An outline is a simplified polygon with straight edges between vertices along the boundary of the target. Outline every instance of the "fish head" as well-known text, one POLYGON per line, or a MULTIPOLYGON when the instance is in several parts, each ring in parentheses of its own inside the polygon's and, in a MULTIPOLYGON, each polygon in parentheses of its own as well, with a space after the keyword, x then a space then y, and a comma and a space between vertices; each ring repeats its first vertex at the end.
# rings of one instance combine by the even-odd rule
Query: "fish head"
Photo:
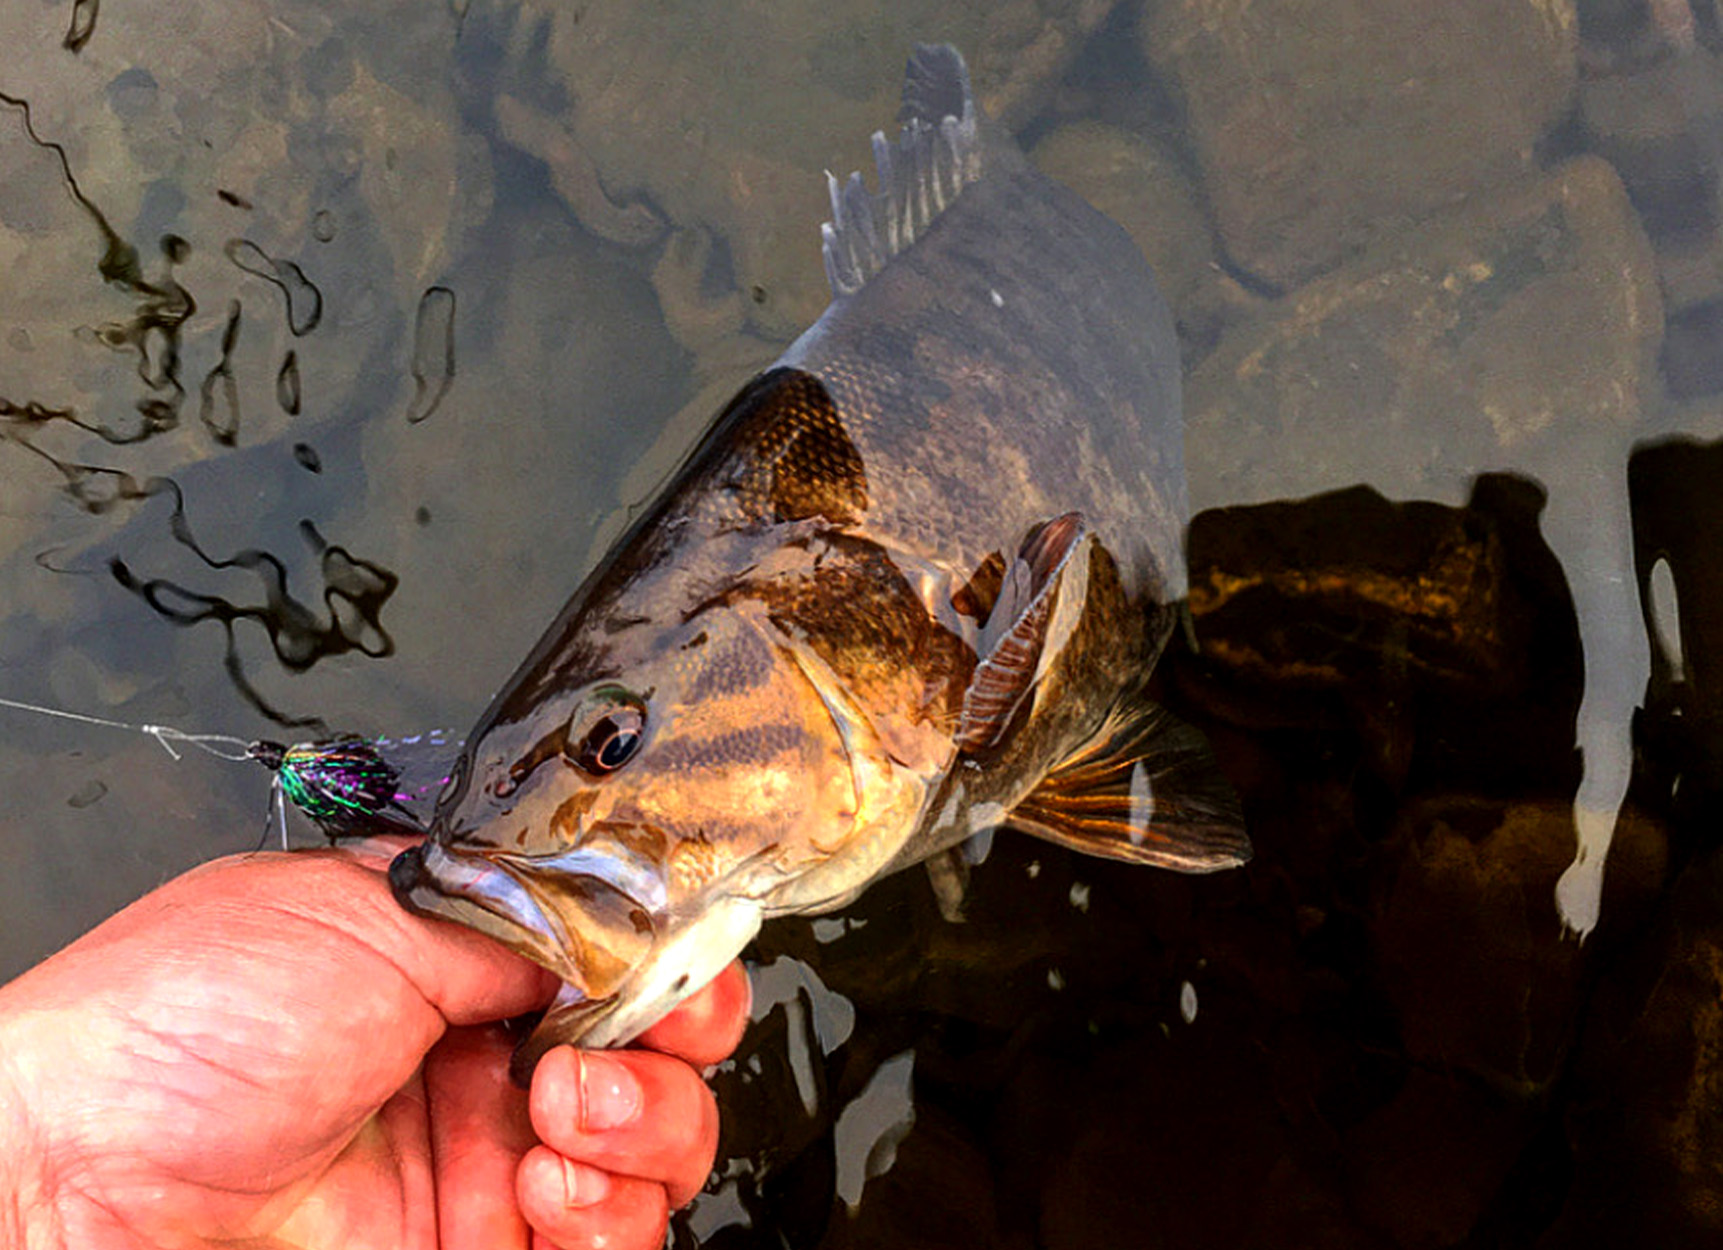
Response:
POLYGON ((524 1050, 527 1066, 558 1040, 601 1046, 628 1041, 722 969, 751 939, 780 891, 820 891, 850 895, 877 872, 873 832, 916 801, 913 781, 892 765, 876 733, 819 655, 777 627, 758 606, 730 603, 692 615, 620 667, 608 664, 552 690, 540 674, 524 669, 470 739, 435 815, 429 840, 400 856, 390 873, 397 895, 413 911, 454 920, 488 935, 557 974, 566 988, 524 1050), (509 697, 516 688, 532 691, 530 700, 509 697))

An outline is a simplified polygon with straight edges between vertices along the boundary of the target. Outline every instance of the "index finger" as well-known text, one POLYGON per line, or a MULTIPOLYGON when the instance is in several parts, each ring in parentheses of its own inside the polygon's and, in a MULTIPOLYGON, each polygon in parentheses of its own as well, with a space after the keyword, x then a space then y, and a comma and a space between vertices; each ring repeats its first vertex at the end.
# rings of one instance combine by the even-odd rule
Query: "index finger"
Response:
POLYGON ((749 1022, 751 990, 746 973, 738 959, 729 964, 713 981, 679 1005, 674 1011, 640 1035, 637 1045, 680 1058, 697 1068, 703 1068, 726 1059, 736 1047, 749 1022))

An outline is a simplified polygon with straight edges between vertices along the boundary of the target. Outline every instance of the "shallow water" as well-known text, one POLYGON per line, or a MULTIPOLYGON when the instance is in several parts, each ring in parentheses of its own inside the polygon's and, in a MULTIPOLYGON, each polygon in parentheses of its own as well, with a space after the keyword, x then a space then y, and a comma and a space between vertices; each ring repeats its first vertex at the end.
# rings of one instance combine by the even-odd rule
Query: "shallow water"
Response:
MULTIPOLYGON (((1209 732, 1245 799, 1259 858, 1246 871, 1198 881, 1092 861, 1006 835, 974 875, 965 923, 944 923, 920 872, 882 882, 845 916, 770 926, 754 953, 758 1025, 718 1081, 726 1128, 715 1184, 676 1228, 682 1245, 1590 1245, 1649 1223, 1674 1238, 1716 1232, 1715 974, 1723 924, 1712 898, 1714 449, 1723 376, 1712 363, 1722 307, 1716 22, 1677 5, 1531 3, 1452 29, 1387 4, 935 6, 810 7, 732 20, 703 5, 653 15, 502 3, 22 3, 0 12, 0 695, 137 724, 264 737, 465 727, 719 401, 822 307, 821 171, 863 164, 868 131, 891 123, 903 55, 914 38, 957 39, 985 96, 1049 168, 1119 217, 1158 265, 1186 343, 1196 638, 1165 661, 1167 699, 1209 732), (1580 828, 1616 837, 1601 898, 1572 873, 1576 795, 1580 828), (1274 503, 1362 484, 1377 490, 1293 507, 1274 503)), ((17 973, 172 873, 263 838, 268 778, 257 766, 166 753, 145 734, 0 712, 0 977, 17 973)))

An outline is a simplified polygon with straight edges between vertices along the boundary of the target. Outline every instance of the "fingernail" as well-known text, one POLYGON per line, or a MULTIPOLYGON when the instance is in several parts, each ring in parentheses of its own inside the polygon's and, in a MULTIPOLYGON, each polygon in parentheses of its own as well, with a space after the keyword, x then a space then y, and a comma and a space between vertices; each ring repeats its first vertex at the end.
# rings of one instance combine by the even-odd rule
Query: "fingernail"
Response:
POLYGON ((580 1208, 592 1206, 601 1202, 608 1196, 610 1189, 609 1175, 598 1169, 564 1158, 562 1164, 564 1195, 564 1206, 571 1208, 580 1208))
POLYGON ((633 1074, 625 1065, 604 1055, 578 1051, 581 1103, 579 1128, 584 1132, 600 1132, 617 1128, 632 1122, 641 1112, 642 1092, 633 1074))

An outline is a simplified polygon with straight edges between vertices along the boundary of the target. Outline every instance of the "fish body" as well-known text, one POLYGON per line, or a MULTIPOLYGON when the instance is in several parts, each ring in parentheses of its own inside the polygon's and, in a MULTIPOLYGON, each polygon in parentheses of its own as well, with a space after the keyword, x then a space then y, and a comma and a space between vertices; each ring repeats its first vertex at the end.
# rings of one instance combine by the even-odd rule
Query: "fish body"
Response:
POLYGON ((922 860, 944 863, 1003 823, 1091 853, 1199 872, 1249 858, 1236 804, 1198 738, 1149 703, 1142 691, 1187 593, 1179 360, 1171 317, 1140 254, 1121 228, 1039 173, 977 111, 961 57, 950 47, 919 47, 910 60, 900 139, 875 138, 878 189, 834 183, 824 251, 835 298, 825 314, 720 414, 650 508, 593 571, 471 733, 427 842, 396 861, 391 880, 407 907, 474 926, 556 972, 566 988, 516 1058, 520 1076, 554 1043, 622 1044, 733 959, 767 917, 840 908, 879 876, 922 860))

